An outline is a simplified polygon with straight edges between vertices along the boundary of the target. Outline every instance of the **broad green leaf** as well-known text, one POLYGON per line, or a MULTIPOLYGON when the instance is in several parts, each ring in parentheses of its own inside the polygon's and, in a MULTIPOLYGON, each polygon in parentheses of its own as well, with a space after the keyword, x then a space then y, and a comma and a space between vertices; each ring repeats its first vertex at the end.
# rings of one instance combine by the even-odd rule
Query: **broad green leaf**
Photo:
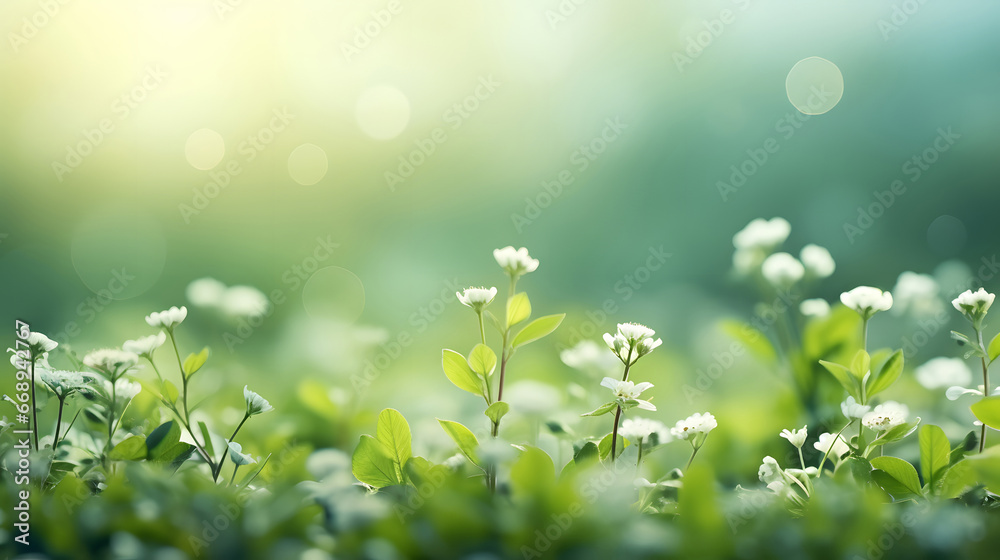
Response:
POLYGON ((977 402, 970 407, 975 416, 982 422, 991 428, 1000 430, 1000 396, 989 396, 977 402))
POLYGON ((552 459, 543 451, 536 447, 527 446, 512 466, 510 475, 513 488, 515 493, 536 498, 551 493, 555 484, 555 469, 552 459))
POLYGON ((203 440, 204 444, 204 448, 210 457, 214 456, 214 452, 215 453, 213 444, 211 434, 204 422, 199 422, 199 427, 203 440))
POLYGON ((194 450, 194 446, 183 442, 179 442, 168 448, 165 449, 153 458, 153 462, 164 463, 169 463, 175 468, 188 459, 194 450))
POLYGON ((408 481, 418 487, 425 482, 431 482, 431 483, 443 481, 445 476, 447 476, 448 469, 440 465, 435 465, 423 457, 413 456, 408 460, 404 466, 404 473, 408 481))
POLYGON ((991 341, 988 346, 987 352, 989 356, 989 361, 991 362, 995 360, 1000 354, 1000 333, 998 333, 991 341))
POLYGON ((871 368, 871 359, 869 354, 863 349, 857 351, 851 362, 850 371, 858 380, 862 380, 867 375, 871 368))
POLYGON ((437 420, 445 431, 457 445, 462 453, 471 461, 475 464, 479 465, 479 460, 477 454, 479 443, 475 435, 465 426, 457 422, 439 419, 437 420))
POLYGON ((896 426, 887 430, 881 434, 866 447, 865 455, 867 455, 878 446, 895 442, 903 439, 915 431, 919 425, 920 419, 918 416, 914 421, 896 426))
POLYGON ((172 404, 176 403, 179 396, 179 392, 175 385, 169 380, 165 380, 163 384, 163 392, 162 397, 168 402, 172 404))
POLYGON ((168 421, 155 429, 146 437, 147 457, 148 460, 157 460, 162 457, 179 443, 181 433, 179 425, 174 421, 168 421))
POLYGON ((599 450, 598 445, 593 442, 587 442, 574 454, 574 462, 580 466, 588 466, 596 463, 599 459, 599 450))
POLYGON ((903 370, 904 360, 902 350, 898 350, 890 356, 881 369, 877 376, 873 376, 869 381, 866 391, 867 397, 870 398, 878 393, 890 387, 899 377, 903 370))
POLYGON ((773 346, 765 334, 747 323, 731 320, 725 320, 720 323, 720 327, 723 332, 745 347, 749 351, 760 359, 765 362, 773 362, 776 358, 776 353, 773 346))
POLYGON ((497 355, 487 346, 480 343, 475 346, 469 355, 468 364, 474 372, 485 378, 489 378, 492 374, 495 368, 497 361, 497 355))
POLYGON ((398 477, 395 464, 392 457, 392 451, 379 441, 370 435, 363 435, 352 456, 352 473, 359 481, 377 488, 399 484, 403 481, 398 477))
POLYGON ((397 478, 402 480, 403 467, 411 456, 411 432, 408 424, 403 415, 394 409, 386 408, 379 414, 376 431, 376 439, 388 449, 397 469, 397 478))
POLYGON ((511 346, 514 348, 524 345, 544 337, 553 332, 560 324, 566 315, 564 314, 557 314, 538 318, 526 325, 514 338, 511 346))
POLYGON ((950 445, 946 435, 940 427, 933 425, 924 425, 919 429, 920 463, 921 472, 924 481, 934 494, 941 476, 950 463, 950 445))
MULTIPOLYGON (((608 433, 599 443, 598 446, 599 456, 601 460, 605 460, 609 458, 611 450, 612 434, 608 433)), ((630 444, 630 442, 622 436, 618 434, 617 438, 616 453, 616 459, 630 444)))
POLYGON ((508 328, 513 326, 527 319, 531 313, 531 305, 528 296, 522 292, 514 295, 508 302, 506 311, 508 328))
POLYGON ((442 355, 442 362, 444 371, 449 380, 459 388, 466 391, 479 396, 484 396, 484 381, 473 371, 464 357, 459 353, 445 348, 442 355))
POLYGON ((941 494, 942 498, 953 498, 970 486, 983 485, 991 492, 996 493, 1000 490, 1000 447, 993 447, 980 454, 970 456, 958 462, 944 473, 941 494))
POLYGON ((183 369, 187 377, 193 376, 206 362, 209 356, 209 347, 205 347, 197 354, 193 354, 188 355, 184 362, 184 366, 183 369))
POLYGON ((877 469, 872 471, 871 476, 872 480, 896 501, 919 498, 921 494, 916 494, 901 482, 885 471, 877 469))
POLYGON ((963 459, 967 453, 978 448, 979 435, 976 430, 971 430, 956 447, 951 450, 950 455, 950 464, 953 465, 963 459))
POLYGON ((501 418, 509 412, 509 405, 507 402, 499 401, 489 406, 483 413, 494 423, 499 423, 501 418))
MULTIPOLYGON (((881 456, 871 460, 872 467, 887 474, 902 486, 907 492, 918 496, 922 495, 921 485, 915 468, 908 462, 898 458, 889 456, 881 456)), ((891 494, 893 493, 887 489, 885 490, 891 494)), ((897 499, 902 497, 894 495, 897 499)))
POLYGON ((861 399, 858 381, 847 367, 841 365, 836 363, 820 360, 819 363, 825 367, 840 383, 847 392, 857 400, 860 401, 861 399))
POLYGON ((590 416, 600 416, 608 413, 615 409, 617 405, 617 402, 609 402, 588 413, 582 414, 583 417, 590 416))
POLYGON ((132 461, 145 459, 147 454, 146 442, 144 436, 137 436, 133 435, 120 442, 109 453, 108 458, 112 460, 123 460, 132 461))

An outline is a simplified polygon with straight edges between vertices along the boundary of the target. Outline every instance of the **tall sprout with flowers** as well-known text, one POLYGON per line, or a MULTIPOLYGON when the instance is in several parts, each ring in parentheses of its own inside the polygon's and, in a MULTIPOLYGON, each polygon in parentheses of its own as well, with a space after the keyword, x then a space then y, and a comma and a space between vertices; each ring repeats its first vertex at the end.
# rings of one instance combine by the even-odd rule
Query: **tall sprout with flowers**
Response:
MULTIPOLYGON (((532 305, 526 293, 517 291, 518 280, 524 275, 538 269, 539 261, 530 256, 527 249, 509 246, 492 252, 496 261, 506 274, 508 282, 508 290, 503 311, 496 315, 488 307, 495 301, 498 291, 495 287, 470 287, 456 294, 460 302, 476 314, 479 343, 474 346, 467 356, 450 349, 444 349, 442 355, 442 367, 449 380, 459 388, 484 399, 486 407, 484 414, 490 420, 492 438, 498 437, 502 418, 509 412, 509 405, 503 399, 504 388, 507 377, 509 361, 518 348, 551 334, 561 323, 566 314, 556 314, 540 317, 517 329, 531 317, 532 305), (486 322, 494 327, 500 338, 499 355, 488 345, 486 322), (499 376, 494 374, 499 366, 499 376)), ((479 459, 475 450, 479 444, 473 432, 460 423, 439 419, 443 428, 465 454, 486 473, 487 483, 491 490, 496 490, 496 467, 479 459)))
POLYGON ((991 392, 989 373, 989 367, 1000 355, 1000 334, 996 335, 989 344, 985 344, 983 332, 985 318, 995 299, 995 295, 981 288, 976 291, 966 290, 952 301, 953 306, 971 323, 973 337, 952 330, 952 336, 961 344, 969 347, 965 354, 965 359, 978 357, 981 367, 983 384, 977 390, 956 386, 949 388, 947 396, 953 400, 968 394, 981 396, 981 400, 971 407, 973 412, 982 424, 979 440, 979 452, 984 452, 986 445, 987 426, 1000 430, 1000 387, 991 392))

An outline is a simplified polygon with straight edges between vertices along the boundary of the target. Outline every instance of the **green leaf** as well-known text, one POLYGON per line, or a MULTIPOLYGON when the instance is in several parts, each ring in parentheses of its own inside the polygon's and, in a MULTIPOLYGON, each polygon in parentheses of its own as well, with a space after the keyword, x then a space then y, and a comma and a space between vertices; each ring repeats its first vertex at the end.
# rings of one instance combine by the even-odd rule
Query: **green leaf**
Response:
POLYGON ((918 496, 922 495, 922 491, 916 469, 908 462, 898 458, 889 456, 881 456, 871 460, 872 467, 885 473, 895 481, 900 486, 896 486, 891 490, 883 486, 883 489, 892 494, 895 499, 906 499, 912 495, 918 496), (899 495, 904 491, 907 495, 906 497, 899 495))
POLYGON ((819 359, 819 363, 825 367, 838 381, 849 394, 859 401, 861 400, 858 380, 854 377, 849 369, 843 365, 819 359))
POLYGON ((488 310, 484 310, 484 316, 493 327, 502 335, 506 330, 503 324, 499 320, 492 312, 488 310))
POLYGON ((175 385, 169 380, 164 380, 163 387, 163 391, 162 398, 168 402, 172 404, 176 403, 179 396, 179 392, 175 385))
POLYGON ((608 413, 615 409, 618 403, 613 401, 605 404, 592 411, 588 413, 582 414, 583 417, 590 416, 600 416, 608 413))
POLYGON ((580 467, 594 465, 600 458, 598 445, 593 442, 587 442, 574 454, 574 462, 580 467))
POLYGON ((876 469, 871 472, 871 479, 895 500, 900 501, 910 499, 918 498, 921 496, 914 493, 902 483, 897 480, 891 475, 884 471, 876 469))
POLYGON ((412 454, 411 449, 411 433, 409 425, 403 415, 394 409, 386 408, 379 414, 376 431, 376 439, 388 449, 396 467, 397 479, 402 480, 403 468, 412 454))
POLYGON ((867 455, 878 446, 895 442, 903 439, 915 431, 919 425, 920 419, 918 416, 914 421, 896 426, 887 430, 880 435, 867 446, 864 454, 867 455))
POLYGON ((958 341, 960 345, 967 345, 973 347, 978 346, 968 336, 962 333, 952 330, 951 332, 951 336, 954 340, 958 341))
POLYGON ((983 399, 974 404, 970 407, 975 416, 983 423, 991 428, 1000 430, 1000 396, 991 396, 983 399))
POLYGON ((511 468, 511 481, 515 493, 534 497, 543 496, 551 493, 555 484, 555 470, 553 461, 545 452, 536 447, 527 446, 511 468))
POLYGON ((162 463, 170 463, 173 468, 179 467, 181 463, 189 458, 191 454, 194 450, 194 446, 183 442, 178 442, 157 455, 152 461, 162 463))
POLYGON ((484 412, 484 413, 494 424, 499 423, 501 418, 509 412, 509 405, 507 402, 499 401, 489 406, 484 412))
POLYGON ((953 465, 963 459, 968 452, 978 448, 979 435, 975 430, 971 430, 956 447, 951 450, 950 457, 950 464, 953 465))
POLYGON ((468 364, 474 372, 485 378, 489 378, 492 374, 495 368, 497 361, 497 355, 487 346, 480 343, 475 346, 469 355, 468 364))
POLYGON ((940 427, 933 425, 925 425, 919 430, 920 464, 921 472, 924 481, 934 494, 944 470, 948 468, 950 463, 950 445, 946 435, 940 427))
POLYGON ((378 488, 400 484, 402 481, 397 474, 396 467, 392 457, 392 451, 382 443, 370 435, 363 435, 352 456, 352 474, 360 481, 371 486, 378 488))
POLYGON ((146 437, 147 457, 148 460, 158 460, 174 448, 179 443, 181 432, 179 425, 174 421, 168 421, 155 429, 146 437))
POLYGON ((471 461, 475 464, 479 465, 477 454, 479 443, 476 437, 470 430, 460 423, 446 420, 438 419, 439 423, 445 431, 457 445, 462 453, 471 461))
POLYGON ((859 380, 861 380, 867 375, 871 368, 871 359, 869 354, 863 349, 857 351, 851 362, 850 372, 859 380))
POLYGON ((147 455, 146 441, 144 437, 135 435, 127 438, 115 446, 109 453, 108 458, 112 460, 120 460, 133 461, 145 459, 147 455))
POLYGON ((209 356, 209 347, 205 347, 197 354, 189 354, 185 360, 183 369, 187 377, 193 376, 205 363, 209 356))
POLYGON ((516 348, 544 337, 552 333, 560 324, 564 318, 566 314, 557 314, 538 318, 526 325, 515 337, 512 343, 512 347, 516 348))
POLYGON ((199 422, 199 427, 204 443, 204 449, 210 457, 213 457, 215 453, 214 448, 212 441, 211 434, 204 422, 199 422))
POLYGON ((899 377, 903 370, 904 360, 902 350, 898 350, 891 355, 882 367, 878 375, 871 378, 870 377, 866 392, 869 399, 876 394, 890 387, 899 377))
POLYGON ((1000 333, 998 333, 990 342, 987 349, 987 354, 988 352, 990 362, 994 361, 1000 354, 1000 333))
POLYGON ((459 388, 478 396, 484 396, 484 381, 473 371, 464 357, 459 353, 448 349, 444 349, 443 354, 442 363, 445 374, 452 383, 459 388))
MULTIPOLYGON (((598 445, 599 456, 601 460, 605 460, 609 458, 611 450, 612 433, 609 433, 603 438, 598 445)), ((630 444, 630 442, 622 436, 618 435, 617 439, 616 454, 616 459, 630 444)))
POLYGON ((745 347, 748 350, 764 362, 772 362, 776 360, 776 353, 773 346, 764 333, 753 327, 749 324, 733 320, 725 320, 720 323, 720 327, 723 332, 745 347))
POLYGON ((516 294, 508 301, 506 313, 507 313, 507 324, 508 328, 513 326, 527 319, 531 313, 531 305, 528 296, 522 292, 516 294))

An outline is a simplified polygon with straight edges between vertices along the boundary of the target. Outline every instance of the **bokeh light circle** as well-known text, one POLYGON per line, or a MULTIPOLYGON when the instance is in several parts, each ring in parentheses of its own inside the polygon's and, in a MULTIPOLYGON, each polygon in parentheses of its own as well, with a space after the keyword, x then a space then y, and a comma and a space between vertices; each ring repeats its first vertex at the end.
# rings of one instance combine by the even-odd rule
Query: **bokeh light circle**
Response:
POLYGON ((406 129, 410 119, 410 106, 409 99, 398 89, 388 86, 377 86, 366 89, 362 92, 357 101, 355 114, 359 126, 364 133, 372 138, 379 140, 388 140, 396 137, 406 129))
POLYGON ((324 178, 328 169, 328 160, 325 151, 317 145, 307 143, 299 146, 291 152, 288 158, 288 172, 292 179, 297 183, 304 186, 314 185, 324 178))
POLYGON ((795 64, 789 72, 786 78, 786 93, 789 100, 797 110, 804 114, 811 115, 823 114, 833 109, 840 101, 844 92, 844 80, 841 72, 837 65, 830 61, 819 57, 811 57, 802 60, 795 64))
POLYGON ((192 133, 188 138, 185 145, 185 155, 188 162, 194 168, 205 171, 213 169, 221 162, 225 154, 225 141, 219 133, 211 129, 203 128, 192 133))
POLYGON ((365 306, 365 292, 363 284, 359 277, 347 269, 335 266, 329 266, 317 270, 308 279, 302 289, 302 301, 306 312, 311 318, 332 320, 353 324, 361 315, 365 306))
POLYGON ((125 207, 113 207, 102 209, 85 216, 77 225, 72 234, 70 245, 71 262, 81 281, 92 291, 106 299, 122 300, 138 296, 149 290, 161 278, 166 260, 167 246, 164 234, 155 218, 125 207))

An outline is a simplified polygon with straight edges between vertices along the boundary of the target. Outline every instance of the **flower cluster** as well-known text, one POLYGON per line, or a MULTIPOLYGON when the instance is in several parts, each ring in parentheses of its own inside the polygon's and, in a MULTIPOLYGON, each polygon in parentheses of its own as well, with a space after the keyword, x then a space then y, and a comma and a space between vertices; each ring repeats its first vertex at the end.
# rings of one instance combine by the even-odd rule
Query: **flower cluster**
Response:
POLYGON ((833 274, 836 268, 835 262, 827 249, 814 244, 808 244, 802 248, 798 258, 787 252, 775 252, 787 240, 791 229, 790 224, 782 218, 767 220, 759 218, 750 222, 745 228, 734 235, 733 244, 736 249, 733 256, 733 267, 739 275, 749 275, 758 271, 765 281, 775 288, 787 290, 805 279, 811 280, 827 278, 833 274))
POLYGON ((539 261, 530 257, 527 249, 523 247, 516 249, 512 246, 508 246, 501 249, 494 250, 493 254, 496 261, 506 272, 512 279, 516 279, 524 274, 535 271, 538 267, 539 261))
POLYGON ((493 301, 497 293, 497 287, 486 288, 482 287, 470 287, 461 292, 456 292, 456 296, 462 304, 473 309, 478 313, 480 312, 493 301))
POLYGON ((662 344, 662 339, 652 339, 656 331, 637 323, 622 323, 617 325, 617 332, 613 335, 606 332, 603 337, 605 342, 623 364, 632 365, 640 358, 651 352, 662 344))
POLYGON ((844 305, 860 314, 864 320, 868 320, 871 316, 880 311, 887 311, 892 307, 893 301, 892 294, 873 287, 865 286, 860 286, 841 294, 840 299, 844 305))

